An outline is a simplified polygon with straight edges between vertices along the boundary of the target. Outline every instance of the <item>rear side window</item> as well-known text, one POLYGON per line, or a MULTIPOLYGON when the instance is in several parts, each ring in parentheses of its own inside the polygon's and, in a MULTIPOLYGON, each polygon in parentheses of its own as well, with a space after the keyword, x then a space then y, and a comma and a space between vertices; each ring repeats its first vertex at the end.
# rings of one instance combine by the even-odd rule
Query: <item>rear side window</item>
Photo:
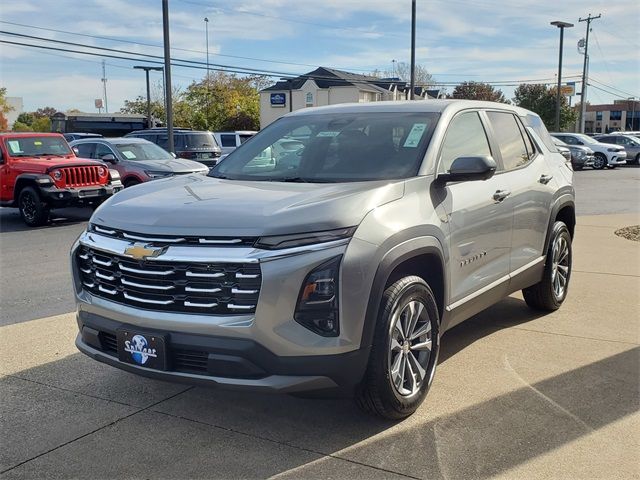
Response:
POLYGON ((83 143, 81 144, 75 145, 78 150, 79 154, 78 155, 79 157, 84 158, 90 159, 91 158, 96 158, 92 155, 94 155, 95 145, 94 143, 83 143))
POLYGON ((224 147, 236 147, 236 137, 234 133, 234 135, 226 134, 222 134, 221 136, 220 134, 221 146, 224 147))
MULTIPOLYGON (((212 133, 202 133, 188 133, 180 135, 181 139, 180 140, 185 143, 179 145, 180 147, 184 146, 185 148, 194 149, 213 149, 217 145, 212 133)), ((178 142, 176 138, 176 146, 178 146, 178 142)))
POLYGON ((529 155, 520 128, 514 115, 506 112, 498 112, 488 111, 487 115, 491 123, 495 139, 499 147, 505 171, 516 169, 526 164, 529 160, 529 155))
POLYGON ((451 165, 456 158, 468 156, 476 156, 491 155, 491 153, 486 133, 477 112, 466 112, 455 117, 452 121, 447 130, 445 139, 441 150, 439 172, 446 172, 450 169, 451 165))

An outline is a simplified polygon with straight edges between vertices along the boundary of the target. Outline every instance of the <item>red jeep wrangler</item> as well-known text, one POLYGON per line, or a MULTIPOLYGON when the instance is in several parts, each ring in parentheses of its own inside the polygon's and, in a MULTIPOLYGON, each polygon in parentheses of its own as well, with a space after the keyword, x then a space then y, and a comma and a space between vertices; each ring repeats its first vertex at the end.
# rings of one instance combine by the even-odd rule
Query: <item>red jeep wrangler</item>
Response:
POLYGON ((30 226, 39 226, 48 222, 50 209, 79 205, 95 207, 118 191, 123 188, 118 173, 109 169, 104 163, 93 160, 77 158, 62 135, 54 133, 10 133, 0 133, 0 206, 17 207, 24 222, 30 226))

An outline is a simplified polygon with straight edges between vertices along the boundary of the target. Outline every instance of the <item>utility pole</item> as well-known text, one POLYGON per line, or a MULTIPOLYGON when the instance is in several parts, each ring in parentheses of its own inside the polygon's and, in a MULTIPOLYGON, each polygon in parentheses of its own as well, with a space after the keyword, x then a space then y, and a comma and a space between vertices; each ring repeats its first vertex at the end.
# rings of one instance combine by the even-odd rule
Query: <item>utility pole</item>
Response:
POLYGON ((601 13, 594 17, 593 18, 590 13, 586 19, 579 18, 579 22, 587 22, 584 59, 582 81, 581 103, 580 116, 580 128, 579 133, 584 133, 585 127, 585 123, 587 84, 588 76, 587 72, 588 66, 588 45, 590 28, 590 24, 593 20, 601 18, 601 13))
POLYGON ((416 0, 412 0, 411 28, 411 51, 410 74, 410 99, 414 101, 415 77, 415 46, 416 24, 416 0))
POLYGON ((165 87, 166 109, 167 132, 168 138, 168 149, 170 153, 175 153, 173 129, 172 89, 171 80, 171 70, 169 24, 168 0, 162 0, 163 28, 164 50, 164 69, 165 87))
POLYGON ((105 60, 102 60, 102 78, 101 80, 103 84, 103 88, 104 104, 105 112, 108 113, 107 89, 106 84, 107 84, 105 60))

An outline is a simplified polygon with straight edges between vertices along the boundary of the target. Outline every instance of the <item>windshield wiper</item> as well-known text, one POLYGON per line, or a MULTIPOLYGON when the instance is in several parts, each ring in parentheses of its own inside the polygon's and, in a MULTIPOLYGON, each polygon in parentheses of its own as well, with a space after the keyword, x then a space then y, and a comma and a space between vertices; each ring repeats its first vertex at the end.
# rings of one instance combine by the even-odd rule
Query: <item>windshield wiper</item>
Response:
POLYGON ((210 174, 208 176, 212 178, 223 179, 228 179, 228 177, 224 175, 220 175, 210 174))
POLYGON ((309 180, 306 179, 302 177, 295 177, 291 176, 293 177, 285 177, 269 179, 270 181, 279 182, 300 183, 309 183, 309 180))

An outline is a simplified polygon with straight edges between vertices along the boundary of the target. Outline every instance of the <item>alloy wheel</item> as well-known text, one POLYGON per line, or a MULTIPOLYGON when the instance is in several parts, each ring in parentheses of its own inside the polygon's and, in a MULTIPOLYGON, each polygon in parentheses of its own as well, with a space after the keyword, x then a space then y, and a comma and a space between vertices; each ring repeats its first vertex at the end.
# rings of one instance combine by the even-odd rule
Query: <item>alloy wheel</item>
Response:
POLYGON ((20 207, 26 220, 30 221, 34 220, 37 214, 37 210, 35 200, 29 193, 25 193, 22 198, 20 207))
POLYGON ((569 245, 567 239, 563 236, 558 236, 554 241, 552 257, 552 285, 555 297, 559 300, 563 299, 565 295, 570 271, 569 245))
POLYGON ((419 391, 425 381, 429 382, 429 373, 428 368, 432 352, 433 341, 431 320, 423 303, 414 299, 407 303, 397 307, 393 315, 390 327, 390 336, 388 362, 388 369, 391 382, 397 393, 404 397, 409 397, 419 391))

